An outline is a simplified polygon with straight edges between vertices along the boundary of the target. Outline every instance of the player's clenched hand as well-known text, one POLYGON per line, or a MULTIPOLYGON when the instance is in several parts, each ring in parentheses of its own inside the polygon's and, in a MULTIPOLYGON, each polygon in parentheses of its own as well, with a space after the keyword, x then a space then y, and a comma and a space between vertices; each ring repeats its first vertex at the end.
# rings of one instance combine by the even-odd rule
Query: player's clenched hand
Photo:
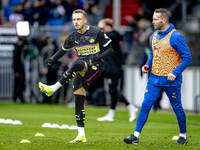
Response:
POLYGON ((99 60, 99 59, 98 55, 94 55, 96 56, 91 56, 89 60, 90 64, 92 64, 92 62, 95 62, 99 60))
POLYGON ((149 66, 148 65, 144 65, 142 68, 142 72, 144 73, 148 73, 149 66))
POLYGON ((166 76, 168 77, 167 80, 172 81, 173 81, 177 78, 176 77, 174 74, 170 73, 166 76))
POLYGON ((48 58, 46 61, 46 64, 50 66, 54 61, 52 58, 48 58))

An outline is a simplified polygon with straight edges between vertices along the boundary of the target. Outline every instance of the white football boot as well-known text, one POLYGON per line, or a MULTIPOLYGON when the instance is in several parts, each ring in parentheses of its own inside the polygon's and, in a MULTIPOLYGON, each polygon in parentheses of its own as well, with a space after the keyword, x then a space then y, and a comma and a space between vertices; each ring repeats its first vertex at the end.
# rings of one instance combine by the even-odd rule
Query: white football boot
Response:
POLYGON ((133 122, 135 119, 137 115, 138 109, 138 108, 131 104, 130 104, 126 107, 129 109, 129 113, 130 119, 129 117, 129 122, 133 122))
POLYGON ((114 121, 114 117, 115 111, 114 109, 110 109, 107 115, 103 117, 99 118, 97 118, 97 121, 110 121, 110 122, 114 121))

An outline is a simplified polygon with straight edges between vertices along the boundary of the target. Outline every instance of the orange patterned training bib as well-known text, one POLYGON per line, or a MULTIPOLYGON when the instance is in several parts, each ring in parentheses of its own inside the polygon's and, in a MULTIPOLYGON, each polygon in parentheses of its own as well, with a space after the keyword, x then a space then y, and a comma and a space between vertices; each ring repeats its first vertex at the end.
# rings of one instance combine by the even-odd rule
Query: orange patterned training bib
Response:
POLYGON ((158 30, 155 34, 152 41, 152 45, 153 57, 152 71, 151 72, 156 75, 161 76, 165 76, 170 73, 173 72, 176 67, 180 64, 181 60, 181 59, 178 53, 175 49, 171 47, 170 42, 170 38, 173 32, 177 30, 174 29, 167 34, 163 39, 159 40, 156 38, 158 33, 158 30))

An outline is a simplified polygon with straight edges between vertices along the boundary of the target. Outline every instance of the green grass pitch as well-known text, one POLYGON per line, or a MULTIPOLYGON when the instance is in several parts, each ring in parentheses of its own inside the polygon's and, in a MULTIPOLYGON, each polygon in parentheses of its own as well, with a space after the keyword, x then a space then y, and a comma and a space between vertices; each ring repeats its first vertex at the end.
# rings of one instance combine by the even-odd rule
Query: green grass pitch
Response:
POLYGON ((24 124, 20 125, 13 125, 0 123, 0 150, 72 150, 70 149, 84 150, 144 150, 148 149, 153 150, 175 150, 179 149, 184 150, 186 149, 191 150, 196 150, 200 149, 200 116, 192 113, 186 113, 187 119, 187 129, 188 145, 173 145, 177 141, 172 140, 173 136, 179 136, 179 130, 176 118, 172 111, 167 112, 161 111, 155 112, 151 111, 147 122, 140 136, 140 141, 139 145, 130 145, 123 142, 124 138, 133 133, 136 122, 128 123, 128 110, 122 107, 117 107, 115 122, 100 122, 96 121, 97 117, 103 117, 108 111, 109 107, 101 107, 85 106, 86 117, 85 124, 87 143, 70 144, 69 141, 73 140, 77 135, 77 130, 44 128, 40 127, 46 122, 53 123, 60 125, 65 124, 72 125, 76 125, 74 113, 75 112, 74 108, 69 108, 63 105, 32 104, 10 104, 0 103, 0 118, 16 120, 19 120, 24 124), (20 143, 21 139, 27 139, 32 143, 20 143), (44 134, 44 137, 35 137, 36 132, 44 134))

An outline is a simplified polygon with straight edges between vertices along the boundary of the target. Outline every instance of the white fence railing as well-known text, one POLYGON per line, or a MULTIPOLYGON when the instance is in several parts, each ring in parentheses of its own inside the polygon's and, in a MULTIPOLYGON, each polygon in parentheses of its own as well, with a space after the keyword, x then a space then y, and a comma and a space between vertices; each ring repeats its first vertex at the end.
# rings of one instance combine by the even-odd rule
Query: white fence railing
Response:
POLYGON ((8 51, 5 56, 4 53, 5 52, 0 51, 0 98, 11 98, 13 94, 14 81, 13 80, 14 78, 13 77, 12 60, 13 60, 12 57, 12 52, 11 50, 10 54, 11 56, 6 55, 9 54, 8 51))
MULTIPOLYGON (((185 110, 199 112, 200 110, 196 110, 200 108, 200 99, 198 95, 200 94, 200 67, 191 67, 189 66, 183 73, 182 93, 182 104, 185 110)), ((124 77, 124 92, 127 99, 135 105, 141 107, 141 103, 142 104, 145 91, 148 78, 146 73, 141 79, 140 73, 140 69, 139 66, 125 66, 124 69, 125 74, 124 77)), ((164 109, 171 109, 171 106, 169 102, 168 98, 165 93, 162 97, 161 104, 161 108, 164 109)))

